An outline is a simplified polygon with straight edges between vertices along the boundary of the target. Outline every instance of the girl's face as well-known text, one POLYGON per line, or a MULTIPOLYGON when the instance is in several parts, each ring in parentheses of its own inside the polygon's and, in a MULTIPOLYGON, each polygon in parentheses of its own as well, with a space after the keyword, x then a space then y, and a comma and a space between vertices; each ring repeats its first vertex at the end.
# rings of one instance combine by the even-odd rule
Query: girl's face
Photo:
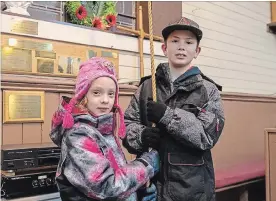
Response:
POLYGON ((110 113, 114 105, 115 98, 116 92, 116 85, 112 78, 106 77, 99 77, 93 81, 89 90, 88 91, 86 96, 87 100, 87 107, 90 112, 95 116, 99 116, 110 113))

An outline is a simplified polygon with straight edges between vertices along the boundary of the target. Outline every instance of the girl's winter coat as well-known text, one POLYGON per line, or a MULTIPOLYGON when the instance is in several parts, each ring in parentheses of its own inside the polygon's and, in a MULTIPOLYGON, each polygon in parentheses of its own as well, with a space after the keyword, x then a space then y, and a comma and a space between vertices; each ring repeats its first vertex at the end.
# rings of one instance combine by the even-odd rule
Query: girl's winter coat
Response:
MULTIPOLYGON (((95 117, 75 107, 72 112, 74 120, 74 126, 69 129, 65 129, 61 126, 53 126, 50 136, 54 143, 61 147, 61 156, 57 170, 56 179, 62 200, 71 201, 114 200, 137 201, 137 190, 142 187, 145 183, 155 175, 159 169, 159 159, 156 151, 145 153, 139 158, 129 163, 127 163, 120 145, 114 134, 115 120, 113 113, 105 115, 99 117, 95 117)), ((64 109, 69 102, 68 98, 63 97, 63 101, 59 108, 55 113, 53 119, 53 125, 60 125, 54 121, 60 119, 60 115, 64 115, 64 109)))

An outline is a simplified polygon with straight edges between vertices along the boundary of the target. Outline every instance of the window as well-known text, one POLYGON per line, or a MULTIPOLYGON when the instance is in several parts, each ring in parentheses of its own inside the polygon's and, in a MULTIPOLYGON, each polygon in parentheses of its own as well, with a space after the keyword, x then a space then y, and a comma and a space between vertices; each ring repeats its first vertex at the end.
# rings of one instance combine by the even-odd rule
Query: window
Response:
MULTIPOLYGON (((36 19, 40 19, 52 21, 64 21, 64 9, 63 2, 59 1, 35 1, 31 3, 31 4, 27 9, 27 10, 32 18, 36 19)), ((5 2, 1 2, 1 11, 5 11, 7 8, 7 4, 6 6, 5 2)))
POLYGON ((119 24, 119 25, 135 29, 136 27, 136 9, 135 2, 133 1, 117 1, 116 5, 116 9, 118 14, 117 20, 117 24, 119 24))
POLYGON ((51 21, 64 21, 63 17, 64 15, 64 5, 62 1, 33 1, 31 5, 29 6, 27 11, 30 13, 31 17, 35 18, 36 19, 43 19, 51 21))

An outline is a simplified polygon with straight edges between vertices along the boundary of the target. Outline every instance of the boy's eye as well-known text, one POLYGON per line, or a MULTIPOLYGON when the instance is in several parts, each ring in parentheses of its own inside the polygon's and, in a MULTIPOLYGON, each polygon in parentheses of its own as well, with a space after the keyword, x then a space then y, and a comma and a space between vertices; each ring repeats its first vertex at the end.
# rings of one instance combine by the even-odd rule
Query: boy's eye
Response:
POLYGON ((190 41, 185 42, 188 44, 192 44, 192 42, 190 41))
POLYGON ((178 40, 172 40, 173 44, 174 43, 178 42, 178 40))

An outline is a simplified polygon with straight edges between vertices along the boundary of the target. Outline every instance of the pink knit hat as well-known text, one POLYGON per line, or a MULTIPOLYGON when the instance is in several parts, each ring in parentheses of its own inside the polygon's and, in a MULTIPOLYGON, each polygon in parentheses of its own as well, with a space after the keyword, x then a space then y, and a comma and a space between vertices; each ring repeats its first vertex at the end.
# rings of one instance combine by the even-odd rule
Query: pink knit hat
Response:
POLYGON ((66 112, 64 115, 62 126, 67 129, 73 127, 74 121, 72 114, 73 109, 78 101, 82 100, 87 93, 91 85, 92 81, 100 77, 109 77, 115 81, 117 89, 115 96, 114 108, 119 112, 120 118, 120 125, 118 134, 120 138, 124 137, 125 133, 124 115, 118 103, 119 89, 118 83, 116 78, 115 69, 112 63, 104 58, 98 57, 94 57, 81 64, 78 75, 76 81, 75 95, 70 101, 68 105, 67 104, 65 108, 66 112))

